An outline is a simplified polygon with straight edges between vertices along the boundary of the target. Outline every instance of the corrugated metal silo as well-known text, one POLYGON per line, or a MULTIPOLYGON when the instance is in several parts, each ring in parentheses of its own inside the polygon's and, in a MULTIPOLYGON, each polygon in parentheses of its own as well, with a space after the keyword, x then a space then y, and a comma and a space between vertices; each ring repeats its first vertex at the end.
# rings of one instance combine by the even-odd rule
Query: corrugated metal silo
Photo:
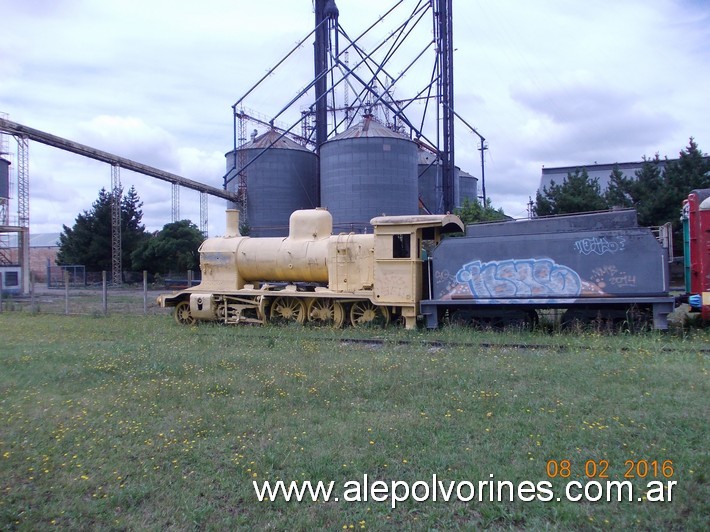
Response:
MULTIPOLYGON (((247 219, 250 230, 249 236, 288 236, 289 218, 292 212, 299 209, 315 208, 317 204, 317 184, 318 158, 316 154, 286 137, 279 138, 280 134, 274 130, 270 130, 233 151, 227 152, 227 171, 239 166, 238 153, 244 150, 246 163, 255 161, 246 168, 247 198, 247 219)), ((237 191, 239 177, 235 177, 228 183, 228 190, 237 191)))
POLYGON ((441 165, 437 164, 435 155, 427 151, 419 150, 418 155, 418 192, 424 208, 429 212, 433 214, 438 214, 443 213, 443 187, 441 165))
MULTIPOLYGON (((444 214, 443 181, 443 176, 441 161, 436 161, 436 155, 430 152, 423 150, 419 150, 418 159, 418 185, 419 195, 425 208, 432 214, 444 214)), ((460 168, 454 167, 454 207, 460 207, 463 200, 462 194, 460 190, 460 168)))
POLYGON ((333 217, 334 232, 360 232, 371 231, 370 218, 383 215, 409 215, 418 213, 417 162, 417 145, 405 136, 390 130, 370 116, 366 116, 361 123, 336 136, 323 144, 320 151, 321 187, 321 205, 329 210, 333 217))
POLYGON ((477 187, 478 179, 463 170, 458 173, 459 189, 459 206, 463 205, 464 201, 467 199, 471 202, 478 202, 478 196, 477 187))

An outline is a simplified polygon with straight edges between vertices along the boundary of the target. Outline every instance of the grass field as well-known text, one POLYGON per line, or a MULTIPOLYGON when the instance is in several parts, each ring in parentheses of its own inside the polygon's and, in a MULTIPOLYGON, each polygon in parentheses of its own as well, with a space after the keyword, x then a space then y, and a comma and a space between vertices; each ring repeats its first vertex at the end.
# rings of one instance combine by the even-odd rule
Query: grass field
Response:
POLYGON ((710 526, 708 380, 709 332, 605 336, 600 334, 482 333, 450 328, 434 332, 393 330, 332 330, 295 327, 179 327, 166 315, 93 317, 4 312, 0 318, 0 530, 77 529, 390 529, 472 529, 625 528, 706 530, 710 526), (553 500, 511 501, 402 501, 393 510, 391 501, 344 501, 344 487, 348 481, 431 482, 434 474, 445 484, 493 480, 551 482, 553 500), (258 502, 252 482, 277 481, 334 481, 340 502, 258 502), (571 502, 564 499, 566 481, 623 481, 628 469, 635 474, 633 502, 571 502), (670 502, 637 501, 650 480, 675 481, 670 502))

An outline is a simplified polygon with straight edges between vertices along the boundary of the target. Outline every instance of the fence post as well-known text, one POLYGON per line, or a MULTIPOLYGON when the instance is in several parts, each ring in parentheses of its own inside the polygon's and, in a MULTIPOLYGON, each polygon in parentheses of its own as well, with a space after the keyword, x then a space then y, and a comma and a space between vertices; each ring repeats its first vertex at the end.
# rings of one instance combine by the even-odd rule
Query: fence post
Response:
POLYGON ((3 283, 4 273, 3 271, 0 271, 0 313, 4 312, 3 311, 3 291, 4 287, 3 283))
POLYGON ((188 288, 191 288, 192 286, 193 274, 192 270, 188 270, 187 273, 187 280, 188 288))
POLYGON ((35 297, 35 285, 34 272, 30 271, 29 273, 30 287, 31 312, 32 313, 36 313, 37 309, 35 297))
POLYGON ((104 269, 102 272, 102 297, 103 313, 105 317, 108 313, 107 288, 107 273, 104 269))
POLYGON ((64 270, 64 274, 65 296, 65 315, 69 315, 69 278, 70 280, 69 272, 68 270, 64 270))
POLYGON ((143 272, 143 307, 144 315, 147 315, 147 301, 148 297, 147 290, 148 273, 145 269, 143 272))

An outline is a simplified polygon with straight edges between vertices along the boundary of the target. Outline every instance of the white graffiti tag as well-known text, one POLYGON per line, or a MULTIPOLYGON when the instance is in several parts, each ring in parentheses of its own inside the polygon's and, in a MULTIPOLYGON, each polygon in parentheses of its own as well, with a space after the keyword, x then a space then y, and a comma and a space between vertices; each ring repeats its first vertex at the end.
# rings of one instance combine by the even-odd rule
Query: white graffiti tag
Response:
POLYGON ((615 253, 624 251, 625 243, 625 239, 622 237, 615 237, 611 239, 604 237, 594 237, 579 240, 574 243, 574 247, 580 254, 587 255, 594 253, 598 255, 603 255, 609 253, 615 253))

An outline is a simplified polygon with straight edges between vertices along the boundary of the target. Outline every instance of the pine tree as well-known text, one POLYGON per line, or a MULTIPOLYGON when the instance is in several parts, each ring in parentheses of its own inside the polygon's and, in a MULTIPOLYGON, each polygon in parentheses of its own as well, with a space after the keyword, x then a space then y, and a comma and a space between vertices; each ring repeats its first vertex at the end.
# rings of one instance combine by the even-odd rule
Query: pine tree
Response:
POLYGON ((666 169, 666 174, 668 185, 677 191, 678 197, 685 198, 693 189, 710 188, 710 159, 700 151, 697 144, 692 137, 689 140, 689 144, 679 155, 679 159, 668 165, 666 169))
POLYGON ((610 207, 633 207, 633 199, 629 191, 632 185, 632 179, 625 176, 618 166, 615 165, 609 177, 609 181, 605 195, 605 199, 610 207))
POLYGON ((143 205, 133 185, 121 199, 121 219, 122 263, 128 269, 131 265, 131 254, 148 239, 150 235, 146 232, 145 225, 141 223, 143 214, 141 209, 143 205))
POLYGON ((657 154, 651 159, 644 158, 642 166, 636 173, 634 179, 612 173, 605 197, 611 206, 633 207, 637 210, 639 223, 643 226, 659 226, 669 222, 673 224, 674 236, 674 246, 676 253, 682 254, 682 236, 680 228, 679 213, 683 201, 693 189, 710 188, 710 160, 700 150, 691 136, 688 146, 680 152, 678 161, 662 161, 657 154))
MULTIPOLYGON (((88 271, 109 271, 112 267, 112 219, 111 212, 113 195, 102 188, 97 199, 92 205, 91 209, 78 215, 72 228, 65 225, 59 239, 60 248, 56 260, 57 264, 71 264, 84 265, 88 271)), ((124 269, 130 265, 130 255, 140 242, 146 238, 145 226, 141 224, 142 215, 140 198, 132 186, 128 193, 121 200, 121 225, 122 265, 124 269)))
POLYGON ((608 203, 601 193, 601 189, 597 178, 591 180, 586 169, 577 170, 573 173, 568 173, 562 184, 558 186, 553 180, 549 187, 543 187, 542 192, 537 191, 534 212, 536 216, 542 216, 603 210, 608 208, 608 203))

